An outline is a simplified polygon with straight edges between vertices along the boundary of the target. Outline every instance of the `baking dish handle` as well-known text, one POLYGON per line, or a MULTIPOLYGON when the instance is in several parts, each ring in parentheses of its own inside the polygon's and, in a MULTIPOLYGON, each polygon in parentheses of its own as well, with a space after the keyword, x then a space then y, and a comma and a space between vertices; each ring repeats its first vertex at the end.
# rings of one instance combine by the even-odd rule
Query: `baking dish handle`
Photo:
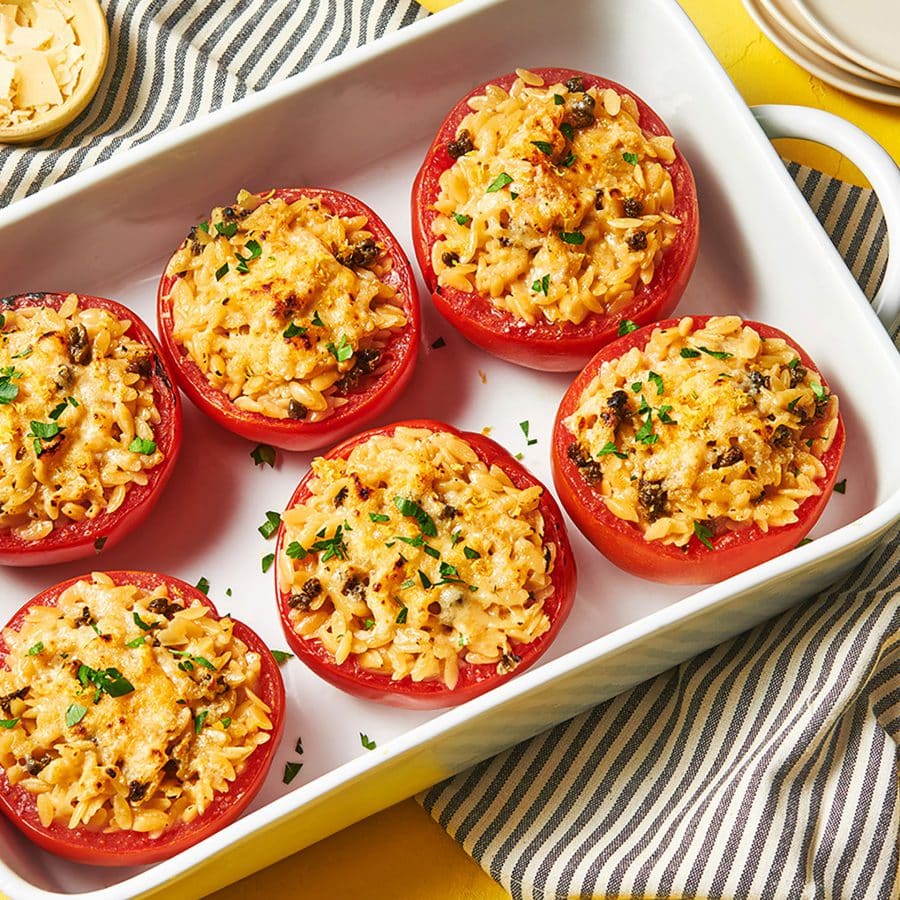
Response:
POLYGON ((871 184, 878 198, 885 218, 888 237, 888 260, 882 282, 873 300, 873 307, 888 329, 892 330, 900 315, 900 169, 884 148, 859 128, 836 115, 812 107, 773 104, 753 107, 752 111, 757 121, 769 139, 784 138, 806 139, 832 147, 848 157, 865 175, 871 184))

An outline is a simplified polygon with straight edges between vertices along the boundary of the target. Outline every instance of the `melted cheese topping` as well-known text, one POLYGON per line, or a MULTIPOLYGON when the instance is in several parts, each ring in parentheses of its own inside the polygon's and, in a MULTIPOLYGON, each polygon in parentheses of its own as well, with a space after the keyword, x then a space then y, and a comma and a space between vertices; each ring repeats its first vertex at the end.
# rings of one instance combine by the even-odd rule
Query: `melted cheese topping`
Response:
POLYGON ((213 209, 210 220, 195 229, 170 262, 166 274, 178 277, 170 293, 173 316, 173 334, 213 387, 225 393, 238 408, 272 417, 319 421, 343 404, 359 379, 377 371, 385 343, 408 322, 396 291, 383 281, 393 263, 368 230, 365 216, 343 217, 332 214, 321 201, 305 197, 290 203, 278 198, 265 199, 242 192, 235 207, 213 209))
POLYGON ((9 651, 0 674, 0 704, 4 721, 0 733, 0 762, 10 783, 35 794, 41 823, 47 828, 52 822, 104 831, 135 830, 157 837, 168 827, 200 817, 218 792, 226 791, 256 747, 269 740, 270 710, 254 693, 260 673, 260 657, 232 634, 232 620, 211 618, 206 607, 169 594, 163 585, 151 591, 129 585, 116 586, 105 574, 96 573, 63 591, 55 607, 32 607, 18 631, 7 628, 2 637, 9 651))
POLYGON ((148 472, 164 460, 154 441, 154 427, 161 421, 149 375, 156 361, 152 349, 126 336, 130 323, 101 308, 79 308, 77 295, 69 295, 58 311, 46 306, 4 311, 0 345, 0 528, 8 528, 19 539, 34 541, 48 536, 56 526, 113 512, 123 503, 130 486, 147 484, 148 472))
POLYGON ((671 177, 664 164, 674 161, 673 138, 644 135, 640 128, 638 107, 631 96, 576 84, 545 86, 540 76, 521 69, 509 93, 494 84, 468 102, 473 111, 462 120, 456 135, 469 143, 451 150, 453 154, 474 145, 441 174, 431 262, 440 284, 489 297, 493 304, 532 325, 539 321, 580 323, 591 314, 619 310, 631 302, 638 287, 651 281, 659 259, 674 240, 680 221, 674 216, 675 198, 671 177))
POLYGON ((0 3, 0 129, 18 126, 40 117, 65 101, 74 91, 83 66, 84 51, 71 24, 72 12, 65 4, 54 0, 20 1, 15 3, 0 3))
POLYGON ((797 521, 795 511, 806 498, 822 493, 816 482, 827 474, 820 458, 830 446, 837 428, 838 399, 823 388, 817 373, 802 366, 794 350, 781 338, 765 339, 735 316, 711 318, 704 328, 695 329, 691 318, 682 318, 675 328, 655 329, 644 350, 633 348, 617 359, 606 362, 581 395, 578 408, 564 423, 574 438, 568 454, 615 515, 639 525, 646 539, 682 546, 695 534, 709 542, 720 532, 755 525, 764 530, 797 521))
POLYGON ((543 542, 543 521, 539 508, 542 487, 516 488, 498 465, 486 466, 464 440, 449 433, 402 427, 391 436, 378 435, 355 447, 346 459, 314 459, 310 499, 284 512, 285 537, 278 567, 280 590, 291 595, 291 623, 300 636, 320 641, 339 665, 352 655, 364 669, 414 681, 440 679, 452 690, 466 664, 494 664, 499 672, 509 671, 519 661, 511 644, 529 644, 551 627, 542 603, 553 591, 551 575, 556 546, 543 542))

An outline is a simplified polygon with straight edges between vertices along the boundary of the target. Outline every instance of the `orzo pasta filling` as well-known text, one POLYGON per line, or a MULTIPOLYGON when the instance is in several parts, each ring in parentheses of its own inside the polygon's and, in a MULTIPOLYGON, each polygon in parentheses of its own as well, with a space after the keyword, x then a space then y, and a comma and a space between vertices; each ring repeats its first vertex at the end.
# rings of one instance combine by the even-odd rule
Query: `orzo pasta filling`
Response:
POLYGON ((797 521, 796 510, 806 498, 822 493, 817 483, 826 475, 821 459, 837 433, 838 399, 823 387, 818 373, 803 366, 795 350, 781 338, 764 339, 737 316, 711 317, 704 327, 695 329, 691 318, 682 318, 675 327, 655 329, 643 350, 634 346, 617 359, 604 364, 582 394, 578 408, 564 423, 573 436, 567 453, 587 483, 597 490, 612 513, 641 527, 645 540, 684 546, 694 534, 709 547, 717 534, 754 525, 764 530, 797 521))
POLYGON ((153 590, 115 584, 108 576, 97 573, 66 588, 55 606, 32 606, 18 630, 7 628, 2 635, 8 651, 0 675, 0 763, 9 782, 35 794, 39 818, 44 828, 54 823, 103 831, 135 830, 156 837, 175 824, 195 820, 236 777, 255 748, 269 740, 270 710, 254 693, 260 671, 260 657, 233 634, 230 618, 216 619, 204 604, 187 604, 163 585, 153 590))
POLYGON ((455 162, 441 174, 431 262, 440 285, 489 297, 491 303, 532 325, 540 321, 581 323, 589 314, 620 310, 634 299, 636 288, 651 281, 658 261, 674 240, 681 221, 673 215, 676 194, 666 164, 675 161, 674 138, 642 133, 637 105, 630 95, 586 86, 578 76, 563 84, 545 85, 540 75, 517 69, 518 76, 508 92, 496 85, 488 85, 485 94, 468 100, 472 111, 463 119, 447 149, 455 162))
POLYGON ((77 295, 69 295, 57 310, 49 306, 0 307, 0 528, 23 540, 36 541, 48 536, 55 527, 113 512, 121 506, 131 486, 147 484, 149 471, 163 462, 163 456, 153 437, 160 418, 150 379, 158 362, 152 349, 126 336, 131 323, 100 307, 79 307, 77 295))
POLYGON ((551 576, 557 547, 544 543, 540 485, 518 489, 498 465, 487 466, 462 438, 447 432, 398 426, 393 434, 379 434, 354 447, 346 459, 315 459, 309 499, 284 513, 285 532, 278 567, 280 589, 289 599, 291 623, 299 637, 319 641, 339 665, 352 657, 363 670, 414 681, 439 680, 452 690, 464 665, 490 664, 501 674, 514 668, 519 660, 513 645, 531 643, 551 627, 543 602, 553 591, 551 576))
POLYGON ((257 196, 242 192, 233 206, 213 209, 209 220, 195 227, 168 265, 167 275, 176 277, 170 293, 174 337, 213 387, 225 393, 239 409, 272 417, 314 422, 328 417, 363 379, 379 370, 385 345, 408 321, 396 290, 382 279, 392 270, 392 259, 366 228, 367 217, 334 215, 323 201, 308 195, 289 202, 277 196, 257 196))

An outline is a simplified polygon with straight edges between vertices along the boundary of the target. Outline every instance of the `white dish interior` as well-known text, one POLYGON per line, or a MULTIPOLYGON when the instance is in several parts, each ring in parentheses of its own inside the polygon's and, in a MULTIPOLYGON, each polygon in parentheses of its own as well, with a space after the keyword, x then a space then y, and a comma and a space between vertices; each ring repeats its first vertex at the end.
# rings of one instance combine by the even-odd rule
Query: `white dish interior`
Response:
MULTIPOLYGON (((32 846, 5 822, 0 823, 0 890, 15 896, 132 896, 200 876, 205 889, 228 882, 619 691, 766 618, 843 573, 893 524, 900 510, 900 475, 893 450, 900 438, 900 369, 894 347, 724 73, 677 5, 669 0, 648 0, 639 17, 628 0, 573 0, 564 11, 538 0, 471 2, 353 53, 0 211, 0 296, 34 290, 73 291, 117 298, 153 324, 155 291, 165 260, 192 224, 242 189, 319 184, 353 192, 380 213, 411 255, 408 206, 410 184, 432 134, 449 107, 474 84, 519 66, 560 65, 596 71, 631 87, 665 119, 694 169, 701 204, 701 248, 697 268, 677 313, 736 313, 784 328, 813 356, 840 398, 848 434, 845 495, 833 497, 810 545, 707 589, 661 586, 628 576, 608 564, 572 529, 581 582, 575 609, 554 646, 537 667, 483 697, 448 712, 414 713, 356 700, 323 683, 293 659, 282 668, 290 698, 285 738, 263 791, 242 820, 175 858, 148 869, 98 869, 66 863, 32 846), (298 736, 304 740, 303 770, 289 788, 280 779, 298 736), (378 743, 374 753, 362 749, 360 732, 378 743)), ((217 607, 251 623, 274 648, 285 647, 274 603, 272 573, 262 575, 259 559, 274 548, 256 530, 268 510, 282 510, 311 455, 280 453, 277 470, 254 468, 247 443, 218 428, 185 403, 185 444, 174 475, 157 509, 140 532, 97 560, 45 569, 0 570, 0 614, 4 619, 41 588, 92 567, 159 569, 193 582, 205 575, 217 607)), ((469 345, 435 314, 423 289, 425 338, 415 384, 381 422, 416 416, 440 417, 471 431, 487 428, 549 486, 548 446, 553 416, 570 376, 541 374, 497 361, 469 345), (538 443, 528 447, 518 424, 525 419, 538 443), (448 346, 430 349, 440 335, 448 346)))

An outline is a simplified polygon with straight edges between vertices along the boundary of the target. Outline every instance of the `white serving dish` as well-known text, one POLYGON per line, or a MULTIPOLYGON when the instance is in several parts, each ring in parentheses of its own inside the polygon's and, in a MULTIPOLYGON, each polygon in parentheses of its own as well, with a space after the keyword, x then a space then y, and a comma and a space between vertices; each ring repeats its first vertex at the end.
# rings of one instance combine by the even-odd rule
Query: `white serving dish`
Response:
MULTIPOLYGON (((152 322, 156 283, 167 256, 194 221, 244 187, 327 185, 355 193, 381 213, 410 252, 408 190, 426 145, 446 110, 475 83, 522 65, 562 65, 599 72, 633 88, 665 118, 693 167, 699 188, 702 226, 699 263, 678 312, 736 313, 770 322, 795 336, 815 358, 840 397, 847 427, 846 495, 833 497, 812 543, 723 583, 700 590, 644 583, 613 568, 572 529, 582 586, 572 615, 542 664, 489 694, 447 712, 404 712, 344 696, 292 660, 283 669, 290 699, 284 743, 262 793, 241 820, 179 856, 149 868, 108 870, 66 863, 34 848, 5 822, 0 823, 0 891, 14 897, 195 896, 226 884, 588 707, 772 615, 835 580, 875 545, 900 517, 900 476, 893 451, 900 439, 900 360, 889 338, 791 181, 759 126, 675 0, 643 0, 639 16, 632 0, 571 0, 564 11, 541 0, 473 0, 162 137, 0 211, 0 296, 32 290, 74 291, 118 298, 152 322), (280 779, 297 737, 304 739, 303 771, 288 789, 280 779), (374 752, 362 749, 360 731, 378 742, 374 752)), ((219 429, 186 404, 186 441, 173 480, 143 530, 99 559, 104 568, 154 568, 194 581, 206 575, 219 608, 251 623, 275 647, 285 647, 275 609, 272 576, 261 574, 259 559, 273 547, 256 533, 266 510, 281 509, 308 464, 309 454, 281 454, 277 471, 254 469, 248 444, 219 429)), ((463 342, 434 312, 424 296, 426 335, 415 384, 382 421, 429 414, 475 431, 485 427, 549 484, 548 446, 553 414, 569 379, 500 363, 463 342), (528 448, 517 423, 527 418, 538 443, 528 448), (429 349, 439 335, 448 347, 429 349)), ((89 569, 90 561, 46 569, 0 570, 0 616, 5 617, 41 588, 89 569)), ((845 141, 869 154, 895 230, 900 204, 900 177, 875 150, 848 131, 845 141)), ((820 118, 773 109, 768 120, 772 131, 832 131, 820 118)), ((885 315, 894 315, 900 297, 900 273, 893 259, 884 286, 885 315)))

